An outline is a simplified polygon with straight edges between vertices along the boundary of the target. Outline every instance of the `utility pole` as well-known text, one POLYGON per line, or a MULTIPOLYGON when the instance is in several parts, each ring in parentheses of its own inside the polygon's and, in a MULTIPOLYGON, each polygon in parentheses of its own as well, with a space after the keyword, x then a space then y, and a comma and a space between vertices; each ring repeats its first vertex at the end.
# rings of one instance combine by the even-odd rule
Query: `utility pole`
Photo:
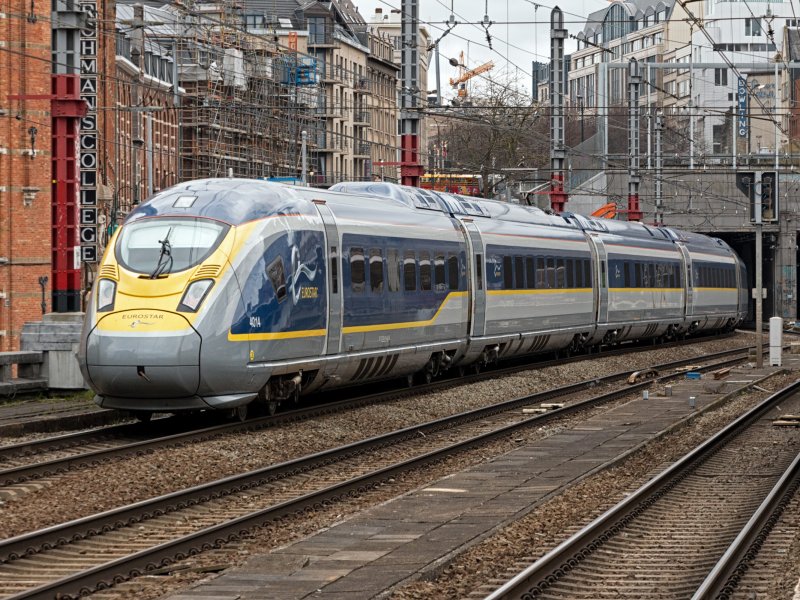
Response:
POLYGON ((656 113, 655 120, 655 201, 656 205, 655 218, 655 224, 659 226, 663 225, 662 174, 663 159, 662 148, 663 115, 660 110, 656 113))
POLYGON ((551 108, 550 129, 551 145, 550 149, 551 161, 550 200, 552 210, 556 213, 563 212, 567 199, 564 183, 564 169, 566 159, 564 117, 564 97, 565 93, 564 70, 564 41, 567 36, 567 31, 564 27, 563 13, 558 7, 554 7, 551 12, 551 21, 550 86, 550 102, 551 108))
POLYGON ((754 196, 756 237, 755 242, 755 261, 756 265, 755 282, 756 361, 756 368, 763 368, 763 320, 762 316, 763 308, 763 275, 762 218, 762 194, 761 173, 756 173, 753 184, 755 187, 755 192, 754 196))
POLYGON ((419 187, 420 179, 424 168, 419 163, 419 127, 420 117, 419 113, 418 46, 418 30, 419 26, 418 11, 418 0, 402 0, 401 6, 402 14, 401 24, 402 54, 401 76, 402 82, 400 119, 401 117, 401 181, 403 185, 419 187))
MULTIPOLYGON (((133 80, 131 88, 131 98, 133 109, 138 108, 141 102, 140 93, 140 83, 142 79, 142 58, 144 54, 144 6, 136 3, 133 8, 133 19, 131 23, 131 55, 132 61, 137 68, 137 73, 133 80)), ((133 145, 132 156, 132 178, 131 183, 133 191, 132 204, 136 205, 140 204, 139 149, 144 146, 141 130, 140 116, 139 112, 134 110, 132 117, 132 130, 131 137, 133 145)))
POLYGON ((627 219, 631 221, 641 221, 642 217, 639 202, 639 190, 640 178, 639 169, 640 165, 639 150, 639 127, 640 123, 639 112, 639 101, 641 78, 640 62, 632 58, 629 63, 629 93, 628 97, 629 109, 629 170, 628 174, 629 180, 628 208, 627 219))

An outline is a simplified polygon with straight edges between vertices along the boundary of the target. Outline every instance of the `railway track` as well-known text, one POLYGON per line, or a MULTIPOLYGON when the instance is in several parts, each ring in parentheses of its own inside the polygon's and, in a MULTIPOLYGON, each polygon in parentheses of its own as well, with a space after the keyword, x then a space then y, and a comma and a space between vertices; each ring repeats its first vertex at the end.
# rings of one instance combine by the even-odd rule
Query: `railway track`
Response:
MULTIPOLYGON (((124 457, 140 455, 167 447, 174 447, 209 440, 222 435, 258 430, 313 418, 339 411, 438 390, 453 386, 502 376, 532 367, 527 363, 417 386, 411 389, 394 389, 331 402, 324 401, 309 407, 291 410, 274 416, 252 419, 242 423, 236 422, 197 427, 177 419, 159 419, 149 424, 124 424, 82 432, 56 436, 0 447, 0 498, 25 492, 29 482, 62 474, 78 468, 104 463, 124 457)), ((589 360, 586 355, 535 363, 537 368, 589 360)), ((653 349, 652 345, 635 348, 621 348, 606 352, 601 356, 610 356, 653 349)), ((728 353, 746 352, 748 348, 737 348, 728 353)), ((630 371, 612 376, 617 378, 628 377, 630 371)), ((685 343, 675 343, 658 347, 676 347, 685 343)))
POLYGON ((786 505, 798 486, 800 442, 796 439, 796 431, 774 426, 773 421, 779 413, 800 411, 800 382, 796 382, 768 398, 728 426, 518 574, 488 596, 486 600, 548 598, 643 598, 657 592, 659 598, 705 598, 730 597, 756 547, 763 543, 767 526, 776 521, 775 511, 786 505))
MULTIPOLYGON (((324 452, 123 507, 0 542, 0 592, 16 600, 24 598, 51 598, 55 593, 79 595, 163 567, 202 550, 213 548, 248 534, 252 528, 364 492, 408 470, 419 468, 513 433, 521 428, 535 426, 641 390, 656 380, 647 380, 574 402, 551 412, 532 416, 519 409, 569 393, 586 395, 587 386, 604 383, 593 380, 433 421, 324 452)), ((732 359, 727 351, 726 365, 747 357, 741 354, 732 359)), ((708 364, 705 369, 720 368, 720 363, 708 364)), ((661 369, 671 369, 677 364, 661 365, 661 369)), ((663 378, 681 376, 675 373, 663 378)))

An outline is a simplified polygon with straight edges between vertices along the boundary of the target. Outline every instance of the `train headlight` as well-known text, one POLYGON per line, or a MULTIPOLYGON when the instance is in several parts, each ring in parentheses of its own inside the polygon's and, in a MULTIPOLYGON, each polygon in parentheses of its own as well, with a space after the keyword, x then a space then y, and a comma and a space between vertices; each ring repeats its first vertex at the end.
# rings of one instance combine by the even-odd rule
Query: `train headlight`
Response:
POLYGON ((113 310, 114 306, 116 287, 116 283, 109 279, 102 278, 98 280, 97 297, 97 312, 104 312, 113 310))
POLYGON ((214 285, 214 281, 210 279, 205 279, 192 282, 186 290, 178 306, 177 310, 181 312, 196 312, 208 293, 214 285))

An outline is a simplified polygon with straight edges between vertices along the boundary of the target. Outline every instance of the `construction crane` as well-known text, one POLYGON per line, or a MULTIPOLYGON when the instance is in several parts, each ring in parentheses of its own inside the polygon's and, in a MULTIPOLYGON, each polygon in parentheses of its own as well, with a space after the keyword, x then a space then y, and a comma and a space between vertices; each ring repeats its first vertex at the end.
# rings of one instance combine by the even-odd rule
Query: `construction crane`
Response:
POLYGON ((450 78, 450 84, 454 89, 458 88, 458 98, 466 98, 468 95, 466 82, 476 76, 486 72, 494 68, 494 61, 489 61, 475 68, 467 70, 463 63, 464 55, 462 50, 459 56, 459 60, 450 59, 450 64, 459 68, 459 76, 455 78, 450 78))

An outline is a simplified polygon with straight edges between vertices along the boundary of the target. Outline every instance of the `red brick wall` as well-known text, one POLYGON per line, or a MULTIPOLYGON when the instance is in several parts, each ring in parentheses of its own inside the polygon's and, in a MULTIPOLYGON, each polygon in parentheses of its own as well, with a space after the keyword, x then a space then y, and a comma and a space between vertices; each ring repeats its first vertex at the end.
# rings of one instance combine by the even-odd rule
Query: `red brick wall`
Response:
POLYGON ((0 338, 0 351, 19 349, 20 330, 26 321, 41 320, 42 289, 39 284, 39 277, 49 277, 44 296, 50 311, 50 141, 51 131, 49 99, 9 99, 10 95, 35 95, 46 96, 50 94, 51 53, 50 2, 31 2, 27 0, 6 0, 0 8, 0 44, 4 49, 0 54, 0 108, 5 114, 0 113, 0 260, 8 264, 0 264, 0 292, 6 296, 0 299, 0 330, 5 332, 0 338), (32 127, 36 127, 35 156, 30 156, 32 127))

